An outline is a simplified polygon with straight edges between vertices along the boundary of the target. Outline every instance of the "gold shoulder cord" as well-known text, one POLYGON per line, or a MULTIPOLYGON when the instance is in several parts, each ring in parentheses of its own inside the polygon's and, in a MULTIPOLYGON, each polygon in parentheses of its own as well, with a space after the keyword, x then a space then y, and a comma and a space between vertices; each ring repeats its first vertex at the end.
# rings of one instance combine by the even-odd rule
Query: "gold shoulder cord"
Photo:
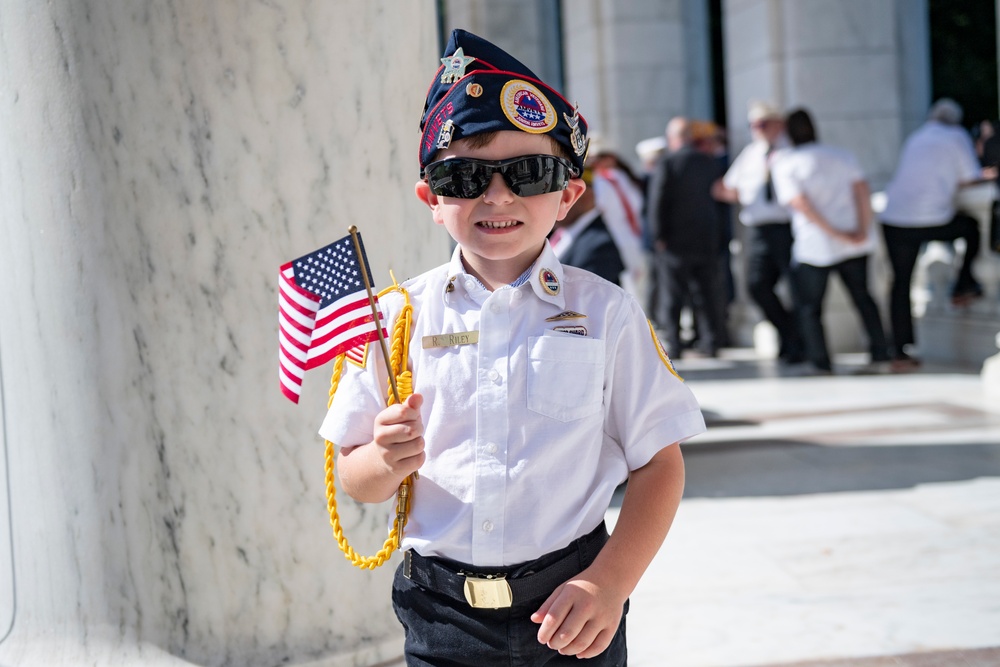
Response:
MULTIPOLYGON (((331 526, 339 547, 349 561, 357 567, 371 570, 384 564, 399 545, 408 516, 413 475, 405 477, 397 492, 396 514, 393 525, 383 546, 374 556, 366 557, 356 553, 343 534, 336 503, 334 480, 334 444, 327 440, 325 454, 326 489, 331 526)), ((413 393, 412 374, 408 369, 408 352, 413 309, 407 292, 397 284, 378 293, 379 298, 395 289, 404 296, 405 305, 395 323, 391 337, 390 360, 390 372, 395 377, 400 400, 404 401, 413 393)), ((345 355, 336 358, 331 379, 328 408, 331 404, 340 381, 345 355)), ((396 402, 390 385, 387 390, 387 404, 392 405, 396 402)))

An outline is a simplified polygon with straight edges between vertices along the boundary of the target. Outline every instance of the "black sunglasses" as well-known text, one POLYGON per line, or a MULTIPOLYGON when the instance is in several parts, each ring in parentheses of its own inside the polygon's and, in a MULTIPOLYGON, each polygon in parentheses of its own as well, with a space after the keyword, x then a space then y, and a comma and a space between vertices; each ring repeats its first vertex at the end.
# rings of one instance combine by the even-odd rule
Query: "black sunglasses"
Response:
POLYGON ((565 159, 550 155, 531 155, 496 161, 459 157, 454 157, 428 164, 423 173, 433 193, 440 196, 468 199, 473 199, 482 195, 487 189, 494 173, 500 173, 504 181, 514 195, 526 197, 560 191, 566 188, 570 179, 577 175, 571 163, 565 159))

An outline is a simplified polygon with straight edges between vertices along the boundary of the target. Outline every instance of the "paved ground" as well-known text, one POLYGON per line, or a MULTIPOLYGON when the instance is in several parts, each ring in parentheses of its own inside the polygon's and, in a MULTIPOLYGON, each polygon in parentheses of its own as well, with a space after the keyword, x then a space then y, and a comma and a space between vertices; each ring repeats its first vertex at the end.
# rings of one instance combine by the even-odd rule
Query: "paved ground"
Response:
POLYGON ((851 659, 816 662, 812 661, 783 665, 779 667, 995 667, 1000 664, 1000 649, 990 648, 953 651, 932 652, 861 659, 851 659))
POLYGON ((907 375, 860 375, 860 361, 838 357, 835 377, 798 377, 769 363, 733 355, 717 360, 681 360, 677 366, 699 398, 710 423, 709 432, 684 446, 688 475, 686 497, 670 536, 634 595, 628 623, 631 667, 881 667, 1000 666, 1000 434, 1000 401, 984 396, 977 372, 966 369, 931 368, 907 375))

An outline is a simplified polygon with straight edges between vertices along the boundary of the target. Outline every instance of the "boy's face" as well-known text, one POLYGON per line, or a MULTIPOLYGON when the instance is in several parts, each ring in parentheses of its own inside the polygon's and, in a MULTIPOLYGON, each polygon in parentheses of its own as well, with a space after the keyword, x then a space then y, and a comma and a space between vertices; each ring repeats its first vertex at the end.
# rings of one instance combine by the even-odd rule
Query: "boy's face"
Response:
MULTIPOLYGON (((415 188, 417 196, 431 208, 434 221, 444 226, 462 249, 463 258, 472 270, 482 275, 520 274, 536 259, 555 221, 563 218, 587 186, 579 179, 572 179, 565 190, 538 195, 521 197, 513 194, 499 173, 494 173, 486 191, 474 200, 435 195, 424 180, 419 181, 415 188)), ((466 140, 457 140, 447 149, 440 152, 435 159, 440 160, 450 157, 465 157, 486 160, 502 160, 522 156, 554 153, 551 140, 545 136, 516 131, 500 131, 488 146, 472 148, 466 140)))

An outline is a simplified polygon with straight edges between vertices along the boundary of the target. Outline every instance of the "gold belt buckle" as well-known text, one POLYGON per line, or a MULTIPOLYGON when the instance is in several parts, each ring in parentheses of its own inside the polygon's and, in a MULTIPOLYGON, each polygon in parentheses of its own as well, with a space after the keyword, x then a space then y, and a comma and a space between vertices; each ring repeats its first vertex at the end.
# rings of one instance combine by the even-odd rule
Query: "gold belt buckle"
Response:
POLYGON ((464 594, 467 601, 472 608, 482 608, 495 609, 512 607, 512 593, 511 588, 504 575, 489 575, 485 576, 465 575, 464 594))

